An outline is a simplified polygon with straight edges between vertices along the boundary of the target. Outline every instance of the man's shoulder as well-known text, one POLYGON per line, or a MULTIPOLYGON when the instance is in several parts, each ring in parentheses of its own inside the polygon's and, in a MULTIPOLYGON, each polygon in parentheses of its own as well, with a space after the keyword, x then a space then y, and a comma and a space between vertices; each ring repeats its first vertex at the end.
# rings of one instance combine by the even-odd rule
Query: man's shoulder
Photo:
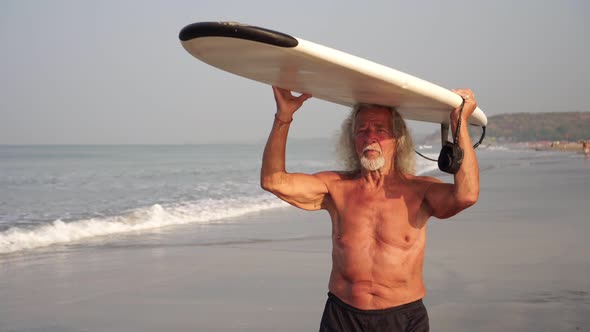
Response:
POLYGON ((350 180, 354 179, 358 176, 358 172, 352 171, 324 171, 316 173, 313 175, 321 179, 326 182, 329 182, 343 180, 350 180))
POLYGON ((412 183, 418 185, 422 184, 424 185, 428 185, 436 183, 441 183, 443 182, 439 179, 435 177, 429 176, 424 176, 406 175, 406 179, 412 183))

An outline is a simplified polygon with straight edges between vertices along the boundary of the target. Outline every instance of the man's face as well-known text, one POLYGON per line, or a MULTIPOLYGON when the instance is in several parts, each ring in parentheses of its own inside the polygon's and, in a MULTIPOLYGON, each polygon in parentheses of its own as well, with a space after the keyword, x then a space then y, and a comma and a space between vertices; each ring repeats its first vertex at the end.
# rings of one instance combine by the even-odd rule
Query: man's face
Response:
POLYGON ((392 116, 389 110, 382 108, 368 108, 361 111, 357 114, 354 131, 355 143, 356 151, 362 166, 370 171, 378 170, 391 162, 395 149, 395 140, 393 136, 392 120, 392 116))

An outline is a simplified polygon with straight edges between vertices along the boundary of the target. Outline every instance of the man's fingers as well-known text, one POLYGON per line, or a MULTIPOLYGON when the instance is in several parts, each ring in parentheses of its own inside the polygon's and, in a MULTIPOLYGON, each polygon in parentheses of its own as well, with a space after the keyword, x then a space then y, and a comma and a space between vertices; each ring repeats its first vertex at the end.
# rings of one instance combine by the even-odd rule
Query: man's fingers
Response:
POLYGON ((276 95, 280 95, 283 99, 287 99, 287 97, 292 97, 291 93, 290 91, 276 86, 272 86, 273 90, 273 91, 275 94, 276 95))
POLYGON ((312 95, 310 94, 305 93, 303 94, 299 95, 301 96, 296 97, 297 101, 303 102, 312 97, 312 95))
POLYGON ((272 86, 273 91, 275 99, 277 106, 277 111, 278 111, 286 116, 288 115, 292 117, 292 116, 303 104, 306 100, 312 97, 310 93, 303 93, 297 96, 293 94, 290 90, 284 89, 276 86, 272 86))
POLYGON ((312 97, 312 95, 308 93, 303 93, 299 96, 293 96, 292 91, 275 86, 272 86, 273 90, 276 94, 280 94, 284 99, 297 100, 302 100, 304 101, 312 97))
MULTIPOLYGON (((465 89, 453 89, 452 91, 462 97, 464 101, 463 106, 463 111, 462 116, 466 118, 468 118, 473 113, 477 106, 477 101, 476 103, 475 97, 472 90, 467 88, 463 88, 465 89)), ((461 108, 459 107, 453 112, 458 112, 461 108)))
POLYGON ((471 89, 453 89, 452 91, 457 94, 461 96, 462 98, 466 100, 473 99, 474 95, 471 89))

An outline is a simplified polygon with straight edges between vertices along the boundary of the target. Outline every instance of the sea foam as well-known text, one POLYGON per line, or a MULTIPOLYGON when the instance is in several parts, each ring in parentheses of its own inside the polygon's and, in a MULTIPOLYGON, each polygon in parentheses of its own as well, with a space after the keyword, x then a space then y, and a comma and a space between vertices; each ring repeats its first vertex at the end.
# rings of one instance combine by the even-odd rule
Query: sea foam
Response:
POLYGON ((267 194, 256 197, 215 200, 209 199, 166 205, 156 204, 150 207, 137 209, 125 214, 101 218, 91 218, 82 220, 68 221, 56 220, 51 223, 30 228, 13 227, 0 233, 0 254, 10 253, 57 244, 63 244, 80 241, 94 237, 146 230, 175 225, 194 223, 209 223, 254 212, 285 206, 287 204, 267 194))

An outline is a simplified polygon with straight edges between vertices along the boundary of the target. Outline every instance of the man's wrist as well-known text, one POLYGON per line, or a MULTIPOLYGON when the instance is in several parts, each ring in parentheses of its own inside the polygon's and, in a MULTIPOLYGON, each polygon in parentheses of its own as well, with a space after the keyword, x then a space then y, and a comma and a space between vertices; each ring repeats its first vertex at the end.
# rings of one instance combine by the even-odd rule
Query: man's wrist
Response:
POLYGON ((452 112, 449 118, 451 122, 456 124, 459 119, 464 123, 471 117, 465 114, 453 113, 452 112))
POLYGON ((278 116, 278 113, 275 113, 274 118, 275 116, 275 120, 279 122, 281 124, 290 124, 293 120, 292 116, 291 119, 287 121, 286 121, 282 119, 278 116))

